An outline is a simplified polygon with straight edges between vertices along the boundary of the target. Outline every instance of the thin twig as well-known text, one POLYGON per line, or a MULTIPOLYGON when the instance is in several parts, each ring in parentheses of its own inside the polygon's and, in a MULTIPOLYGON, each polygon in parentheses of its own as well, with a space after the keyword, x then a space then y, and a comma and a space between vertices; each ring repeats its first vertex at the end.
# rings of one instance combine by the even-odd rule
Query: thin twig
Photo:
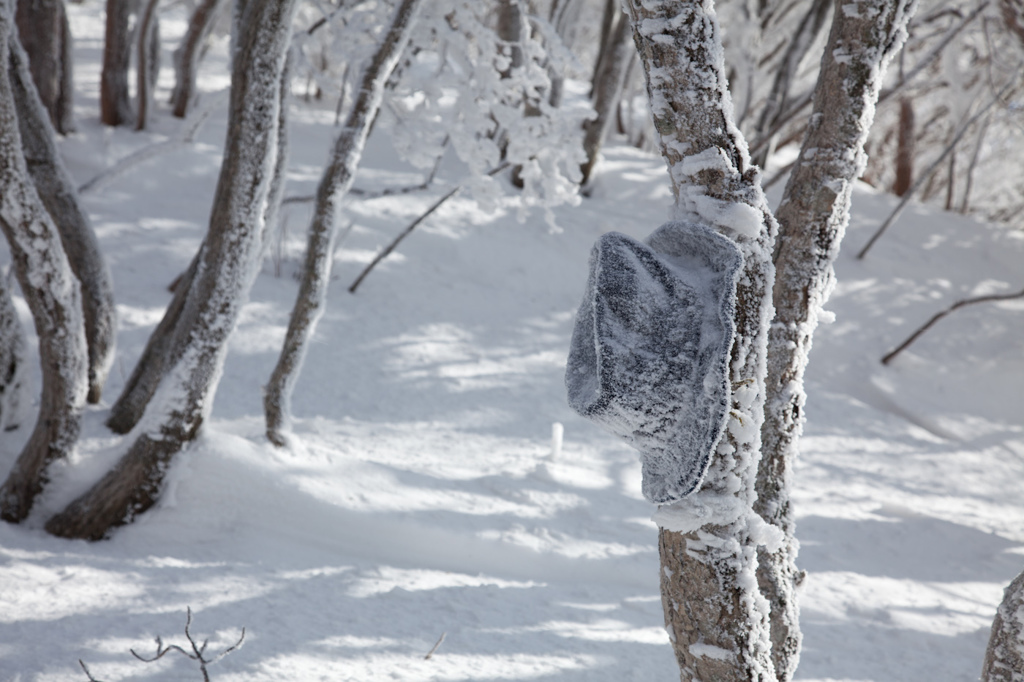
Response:
POLYGON ((78 659, 79 664, 87 676, 90 682, 104 682, 101 680, 99 680, 92 675, 91 672, 82 659, 78 659))
POLYGON ((443 632, 435 644, 429 652, 425 655, 424 660, 430 660, 434 654, 438 649, 444 641, 447 633, 443 632))
POLYGON ((896 356, 910 345, 942 318, 960 308, 978 303, 993 302, 1024 298, 1024 289, 1019 292, 1010 294, 981 296, 958 301, 946 309, 936 314, 926 323, 918 329, 896 348, 881 359, 882 365, 888 365, 896 356))
MULTIPOLYGON (((362 282, 374 268, 378 264, 394 251, 401 242, 422 222, 462 189, 463 185, 459 185, 448 192, 439 199, 429 208, 411 223, 389 244, 369 263, 349 288, 349 292, 354 294, 362 282)), ((509 166, 509 162, 504 162, 489 172, 487 176, 494 176, 509 166)))

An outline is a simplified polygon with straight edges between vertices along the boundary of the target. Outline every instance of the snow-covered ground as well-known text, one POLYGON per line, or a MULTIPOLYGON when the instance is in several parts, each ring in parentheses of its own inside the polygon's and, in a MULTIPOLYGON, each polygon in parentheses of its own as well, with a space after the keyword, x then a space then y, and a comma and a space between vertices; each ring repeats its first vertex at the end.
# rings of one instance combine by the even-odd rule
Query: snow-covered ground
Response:
MULTIPOLYGON (((51 539, 40 528, 45 519, 104 472, 126 444, 103 427, 107 405, 89 410, 76 461, 55 468, 53 483, 24 526, 0 525, 0 681, 85 680, 78 658, 102 681, 200 679, 197 666, 174 652, 148 665, 128 653, 153 654, 155 636, 182 645, 186 607, 194 612, 193 633, 211 637, 211 651, 231 645, 246 627, 245 646, 209 669, 215 680, 580 680, 675 680, 678 674, 662 623, 653 507, 640 496, 640 466, 635 452, 573 414, 566 405, 562 373, 591 243, 608 229, 643 237, 666 218, 671 197, 661 159, 615 145, 608 150, 593 197, 556 213, 561 232, 552 232, 539 216, 520 225, 510 213, 486 214, 457 197, 426 222, 351 296, 345 289, 372 255, 445 190, 443 173, 437 189, 395 197, 354 198, 345 214, 354 229, 338 251, 331 297, 295 396, 297 442, 288 450, 273 449, 263 436, 260 387, 273 367, 296 290, 309 204, 287 205, 288 233, 264 268, 235 335, 211 421, 200 441, 177 459, 160 505, 103 543, 51 539), (552 448, 552 424, 564 424, 562 449, 552 448)), ((805 642, 798 680, 927 682, 977 679, 991 619, 1004 585, 1024 567, 1024 397, 1024 303, 974 306, 949 317, 887 368, 877 359, 937 310, 966 295, 1020 289, 1024 238, 971 220, 912 207, 861 263, 852 256, 894 205, 893 198, 859 189, 832 301, 836 322, 819 328, 809 370, 808 422, 796 482, 805 642)), ((104 401, 114 400, 170 296, 165 287, 187 264, 205 229, 224 132, 223 99, 197 139, 118 175, 84 198, 114 273, 121 324, 118 359, 104 401)), ((77 50, 78 133, 61 143, 75 178, 84 182, 135 150, 175 138, 180 128, 161 103, 151 132, 103 129, 95 120, 101 25, 93 5, 70 5, 77 50)), ((295 101, 290 196, 311 194, 332 136, 333 111, 295 101)), ((419 182, 376 138, 356 184, 371 189, 419 182)), ((0 474, 5 474, 31 424, 0 436, 0 474)), ((203 82, 207 92, 227 86, 215 62, 203 82)), ((182 29, 167 20, 165 36, 182 29)))

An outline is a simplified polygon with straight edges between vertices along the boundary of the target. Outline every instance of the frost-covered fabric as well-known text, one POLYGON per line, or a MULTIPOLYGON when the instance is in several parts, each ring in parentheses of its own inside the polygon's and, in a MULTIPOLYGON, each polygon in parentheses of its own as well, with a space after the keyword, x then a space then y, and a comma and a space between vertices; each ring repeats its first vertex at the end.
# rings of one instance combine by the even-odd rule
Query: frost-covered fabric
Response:
POLYGON ((734 330, 736 276, 743 261, 734 242, 699 224, 669 222, 653 233, 645 244, 615 232, 600 237, 591 255, 589 280, 573 333, 566 375, 569 402, 572 408, 623 438, 642 453, 644 494, 653 503, 668 503, 682 498, 700 486, 728 416, 730 390, 728 380, 729 356, 734 330))

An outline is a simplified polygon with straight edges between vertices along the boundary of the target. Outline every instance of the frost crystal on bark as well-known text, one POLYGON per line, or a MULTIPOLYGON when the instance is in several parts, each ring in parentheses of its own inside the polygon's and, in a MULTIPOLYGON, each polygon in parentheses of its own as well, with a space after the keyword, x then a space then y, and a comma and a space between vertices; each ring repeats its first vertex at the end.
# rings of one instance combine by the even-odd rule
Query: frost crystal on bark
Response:
POLYGON ((644 496, 654 503, 667 503, 683 498, 700 486, 727 419, 730 392, 728 380, 729 356, 734 330, 736 277, 743 260, 735 243, 702 224, 669 222, 653 233, 644 244, 619 233, 604 234, 595 246, 591 257, 589 281, 573 334, 566 375, 570 407, 628 441, 642 453, 644 496))

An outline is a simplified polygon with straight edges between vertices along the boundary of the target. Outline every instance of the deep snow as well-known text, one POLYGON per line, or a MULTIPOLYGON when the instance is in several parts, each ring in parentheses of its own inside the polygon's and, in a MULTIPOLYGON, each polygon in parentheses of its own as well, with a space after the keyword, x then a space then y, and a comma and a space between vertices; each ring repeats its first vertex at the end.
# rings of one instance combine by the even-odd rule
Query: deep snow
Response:
MULTIPOLYGON (((192 631, 211 638, 211 649, 231 644, 246 627, 246 646, 209 669, 215 680, 675 680, 678 674, 662 623, 653 506, 641 498, 638 454, 573 413, 566 404, 563 376, 572 324, 586 282, 588 252, 597 236, 612 229, 641 239, 667 219, 671 193, 661 159, 615 145, 609 148, 592 199, 555 212, 561 232, 551 232, 540 215, 520 225, 511 211, 486 214, 457 197, 421 226, 352 296, 345 289, 372 255, 447 188, 410 195, 353 199, 344 214, 354 227, 336 254, 335 281, 294 398, 297 445, 277 451, 263 437, 260 388, 274 364, 296 290, 309 204, 287 204, 288 235, 263 268, 234 338, 211 421, 199 443, 178 458, 160 505, 104 543, 66 542, 43 534, 43 520, 100 476, 126 445, 102 426, 107 407, 90 408, 76 460, 56 468, 52 485, 24 526, 0 525, 0 681, 86 680, 77 658, 102 680, 199 680, 198 668, 174 653, 151 665, 134 660, 128 649, 151 655, 155 635, 182 645, 186 606, 196 613, 192 631), (552 423, 565 425, 561 451, 552 449, 552 423), (447 637, 429 661, 423 658, 444 632, 447 637)), ((805 647, 797 679, 924 682, 977 679, 992 615, 1004 585, 1024 567, 1024 431, 1020 385, 1024 372, 1024 304, 1016 302, 970 307, 947 318, 886 369, 877 360, 935 311, 969 294, 1020 289, 1021 236, 967 219, 912 206, 862 263, 852 257, 896 201, 860 185, 831 303, 837 321, 818 329, 808 375, 808 420, 796 482, 805 647)), ((224 133, 224 98, 194 142, 159 155, 100 186, 84 199, 113 270, 121 320, 118 358, 104 397, 113 401, 170 297, 165 287, 187 265, 205 229, 224 133)), ((176 138, 181 127, 164 107, 170 74, 163 72, 152 132, 104 129, 95 119, 101 25, 93 5, 68 5, 77 42, 78 133, 61 142, 72 174, 82 183, 135 150, 176 138)), ((333 105, 309 105, 294 100, 289 196, 311 194, 332 136, 333 105)), ((371 189, 419 182, 421 176, 396 161, 381 133, 371 142, 355 185, 371 189)), ((31 423, 0 437, 0 474, 4 473, 30 431, 31 423)), ((216 53, 201 82, 208 94, 227 85, 216 53)), ((169 42, 182 30, 180 15, 170 14, 162 28, 169 42)))

